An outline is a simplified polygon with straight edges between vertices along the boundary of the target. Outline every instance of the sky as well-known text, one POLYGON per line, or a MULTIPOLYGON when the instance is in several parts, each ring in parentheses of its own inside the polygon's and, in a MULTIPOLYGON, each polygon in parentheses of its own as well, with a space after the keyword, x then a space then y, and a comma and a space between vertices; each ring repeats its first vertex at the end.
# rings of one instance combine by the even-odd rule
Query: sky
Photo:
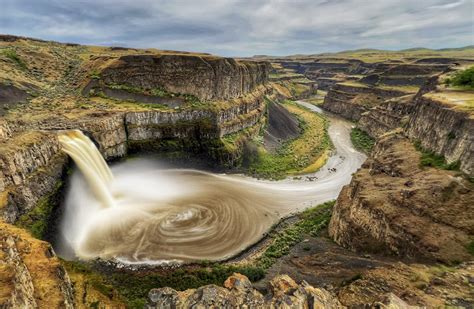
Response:
POLYGON ((0 0, 0 33, 19 35, 63 42, 97 45, 168 49, 211 53, 224 56, 236 56, 310 54, 364 48, 390 49, 394 50, 417 47, 438 48, 460 47, 474 44, 473 0, 292 0, 207 0, 199 1, 179 0, 175 1, 151 0, 0 0))

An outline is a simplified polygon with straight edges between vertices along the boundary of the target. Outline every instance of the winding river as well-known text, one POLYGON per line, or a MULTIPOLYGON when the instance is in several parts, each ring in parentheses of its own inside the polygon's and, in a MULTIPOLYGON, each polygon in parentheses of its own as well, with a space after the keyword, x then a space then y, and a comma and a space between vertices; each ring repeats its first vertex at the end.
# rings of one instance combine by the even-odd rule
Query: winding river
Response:
MULTIPOLYGON (((93 144, 79 131, 66 133, 59 137, 64 149, 74 159, 81 172, 73 173, 60 227, 61 239, 56 249, 62 257, 88 259, 100 258, 118 260, 125 263, 144 263, 149 264, 203 260, 221 260, 234 256, 258 241, 275 223, 292 213, 298 212, 310 206, 335 199, 344 185, 349 183, 352 175, 365 160, 365 156, 353 148, 350 139, 351 122, 327 115, 330 120, 329 133, 335 149, 333 154, 318 172, 297 179, 290 177, 281 181, 263 181, 241 175, 216 174, 187 169, 167 169, 154 162, 143 160, 133 160, 118 164, 109 169, 93 144)), ((297 103, 315 112, 322 113, 319 108, 303 101, 297 103)))

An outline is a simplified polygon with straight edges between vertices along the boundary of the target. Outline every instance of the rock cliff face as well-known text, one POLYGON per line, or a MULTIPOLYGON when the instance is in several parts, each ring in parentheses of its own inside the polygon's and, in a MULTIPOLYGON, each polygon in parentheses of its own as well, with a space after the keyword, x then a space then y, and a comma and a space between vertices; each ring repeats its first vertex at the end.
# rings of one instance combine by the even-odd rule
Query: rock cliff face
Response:
POLYGON ((444 156, 449 163, 459 161, 461 170, 471 176, 474 176, 474 120, 469 112, 457 109, 448 103, 445 103, 428 93, 419 98, 414 105, 407 128, 407 133, 409 137, 415 140, 419 140, 422 146, 444 156))
POLYGON ((0 175, 0 208, 4 219, 8 222, 13 222, 22 214, 34 208, 40 199, 53 191, 61 177, 66 160, 66 156, 59 151, 60 147, 55 133, 29 132, 0 143, 0 163, 1 168, 0 175))
POLYGON ((409 115, 413 109, 413 95, 409 95, 397 98, 396 98, 382 102, 378 105, 371 108, 367 111, 362 113, 358 123, 359 128, 360 128, 374 138, 376 138, 388 132, 405 125, 409 120, 409 115))
POLYGON ((349 249, 388 253, 411 258, 422 258, 446 262, 462 261, 471 258, 466 248, 474 233, 474 214, 472 202, 474 198, 474 187, 472 183, 452 172, 432 168, 424 169, 419 168, 420 155, 409 140, 398 134, 391 134, 380 139, 372 152, 371 156, 354 176, 350 184, 344 188, 337 200, 329 227, 330 236, 339 244, 349 249))
POLYGON ((229 99, 239 97, 252 91, 257 87, 268 82, 269 63, 245 61, 237 61, 231 58, 223 58, 211 56, 183 55, 127 55, 119 58, 100 72, 101 78, 106 84, 122 84, 145 89, 161 88, 174 93, 191 94, 202 100, 229 99))
POLYGON ((32 238, 29 234, 22 230, 0 222, 0 272, 2 280, 0 280, 0 307, 5 308, 74 308, 73 288, 70 280, 59 260, 55 255, 48 243, 32 238))
MULTIPOLYGON (((226 135, 232 134, 257 125, 265 112, 265 102, 264 98, 267 88, 261 88, 241 98, 232 100, 229 105, 219 110, 188 110, 172 112, 149 111, 143 112, 134 112, 126 113, 125 118, 125 126, 128 133, 127 139, 129 147, 133 150, 146 150, 151 148, 157 150, 157 145, 161 142, 174 141, 177 147, 191 150, 197 152, 207 152, 210 144, 226 135)), ((218 157, 216 161, 221 161, 218 157)))
POLYGON ((383 102, 384 100, 405 95, 408 93, 396 90, 390 90, 373 87, 361 84, 349 84, 341 83, 333 86, 326 96, 322 107, 327 110, 343 117, 354 121, 358 121, 363 113, 367 111, 372 107, 376 106, 383 102))

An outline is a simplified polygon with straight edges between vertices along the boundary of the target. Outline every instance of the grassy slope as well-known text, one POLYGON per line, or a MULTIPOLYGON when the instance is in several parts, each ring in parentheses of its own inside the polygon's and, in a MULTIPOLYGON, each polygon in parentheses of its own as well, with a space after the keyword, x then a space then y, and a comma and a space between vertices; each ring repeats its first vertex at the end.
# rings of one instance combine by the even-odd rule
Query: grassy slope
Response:
POLYGON ((360 150, 367 154, 371 151, 375 143, 375 140, 371 137, 364 131, 358 128, 353 128, 350 134, 352 143, 356 149, 360 150))
MULTIPOLYGON (((331 144, 328 136, 327 129, 328 124, 326 119, 319 115, 295 104, 291 102, 287 101, 284 105, 289 111, 297 116, 303 129, 303 133, 296 139, 290 141, 275 153, 269 153, 262 147, 259 148, 258 155, 250 165, 249 172, 255 176, 273 179, 280 179, 289 174, 296 174, 303 171, 309 166, 318 161, 320 157, 325 155, 331 144)), ((307 173, 318 169, 324 162, 319 161, 318 166, 312 166, 312 170, 306 170, 307 173)))

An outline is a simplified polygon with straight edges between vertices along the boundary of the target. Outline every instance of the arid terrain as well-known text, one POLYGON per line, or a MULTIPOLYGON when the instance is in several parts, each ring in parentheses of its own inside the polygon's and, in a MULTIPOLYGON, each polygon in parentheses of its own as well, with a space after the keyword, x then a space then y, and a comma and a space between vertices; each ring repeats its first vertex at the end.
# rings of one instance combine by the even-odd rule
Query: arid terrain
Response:
POLYGON ((200 53, 67 44, 0 34, 0 308, 204 308, 344 308, 474 307, 474 85, 456 83, 474 67, 474 47, 441 50, 417 49, 398 51, 366 50, 282 57, 260 56, 235 59, 200 53), (109 164, 120 164, 145 155, 179 168, 197 168, 256 185, 265 184, 281 190, 300 190, 314 201, 283 217, 252 244, 234 256, 221 260, 191 260, 184 264, 171 262, 139 265, 123 263, 116 259, 82 259, 58 254, 61 224, 76 165, 63 151, 57 134, 72 129, 81 130, 94 144, 109 164))

